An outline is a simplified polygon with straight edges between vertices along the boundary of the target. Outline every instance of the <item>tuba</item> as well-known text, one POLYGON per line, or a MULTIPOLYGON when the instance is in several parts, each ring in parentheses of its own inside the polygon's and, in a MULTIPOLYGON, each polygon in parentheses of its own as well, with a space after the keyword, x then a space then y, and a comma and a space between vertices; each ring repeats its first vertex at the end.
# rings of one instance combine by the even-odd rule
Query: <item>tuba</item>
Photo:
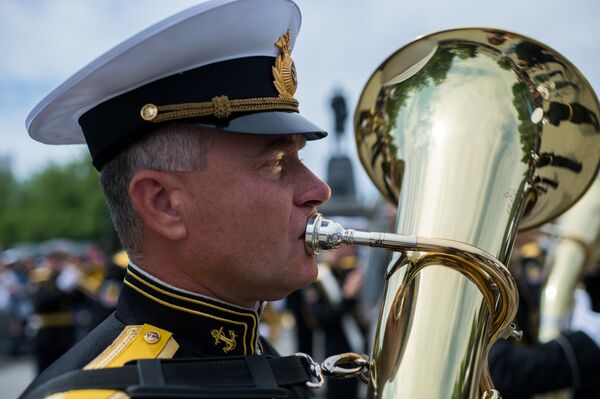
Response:
POLYGON ((469 28, 444 31, 424 36, 396 51, 375 70, 363 89, 353 118, 358 153, 364 168, 381 193, 398 207, 395 233, 370 233, 348 230, 315 214, 307 223, 306 246, 309 252, 335 248, 343 244, 383 247, 395 251, 385 274, 385 289, 371 357, 368 398, 499 398, 488 373, 487 352, 496 339, 519 335, 512 323, 519 300, 514 280, 506 268, 517 229, 527 229, 553 219, 573 205, 589 187, 598 170, 600 153, 599 104, 591 86, 575 67, 558 52, 526 36, 493 29, 469 28))

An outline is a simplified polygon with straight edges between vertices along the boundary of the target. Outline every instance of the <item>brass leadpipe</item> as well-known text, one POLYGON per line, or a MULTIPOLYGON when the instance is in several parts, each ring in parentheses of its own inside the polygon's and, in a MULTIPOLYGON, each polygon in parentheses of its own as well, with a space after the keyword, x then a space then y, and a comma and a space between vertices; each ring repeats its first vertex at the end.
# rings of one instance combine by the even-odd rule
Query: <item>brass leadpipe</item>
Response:
MULTIPOLYGON (((308 254, 318 254, 322 250, 336 249, 343 245, 359 245, 382 248, 394 251, 425 251, 436 254, 433 258, 447 266, 452 266, 471 280, 486 300, 487 308, 476 310, 493 315, 488 337, 483 337, 482 344, 486 344, 485 354, 498 337, 506 338, 510 336, 520 339, 522 334, 512 322, 517 308, 518 294, 513 277, 504 265, 485 251, 465 243, 447 239, 422 237, 378 232, 366 232, 343 228, 339 223, 326 219, 321 214, 317 213, 308 218, 305 237, 305 246, 308 254)), ((490 398, 497 394, 486 374, 481 391, 490 398)), ((393 274, 398 263, 391 263, 392 269, 387 272, 388 277, 393 274)))

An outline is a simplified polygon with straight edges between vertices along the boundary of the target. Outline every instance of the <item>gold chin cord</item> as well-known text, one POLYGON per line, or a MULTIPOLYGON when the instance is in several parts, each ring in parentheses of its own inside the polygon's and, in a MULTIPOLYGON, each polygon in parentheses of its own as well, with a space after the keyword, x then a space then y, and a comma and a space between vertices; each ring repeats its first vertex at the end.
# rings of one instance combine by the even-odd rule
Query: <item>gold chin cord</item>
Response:
POLYGON ((600 151, 599 103, 588 82, 568 60, 549 47, 525 36, 495 29, 471 28, 439 32, 420 38, 397 51, 375 70, 362 92, 354 117, 357 151, 367 173, 384 196, 399 207, 395 234, 352 232, 316 215, 308 221, 306 243, 308 252, 334 248, 343 244, 366 245, 388 248, 394 252, 385 277, 385 288, 370 363, 368 398, 499 398, 488 373, 487 352, 497 338, 518 335, 511 324, 517 309, 515 282, 504 266, 509 258, 517 230, 537 226, 560 215, 577 201, 589 187, 598 171, 600 151))

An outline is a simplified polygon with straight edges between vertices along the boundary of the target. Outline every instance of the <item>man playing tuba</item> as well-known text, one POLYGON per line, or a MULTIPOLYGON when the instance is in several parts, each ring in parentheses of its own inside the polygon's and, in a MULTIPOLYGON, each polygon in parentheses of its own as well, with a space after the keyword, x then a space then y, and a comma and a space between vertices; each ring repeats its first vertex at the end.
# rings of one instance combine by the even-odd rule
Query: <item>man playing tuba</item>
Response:
MULTIPOLYGON (((263 302, 278 299, 313 282, 317 273, 316 259, 305 252, 303 236, 307 218, 330 197, 329 187, 312 173, 297 156, 308 140, 322 138, 327 134, 299 115, 296 98, 296 70, 290 55, 300 27, 300 13, 296 4, 287 0, 214 0, 192 7, 143 31, 101 56, 54 91, 33 110, 28 120, 28 129, 33 139, 54 144, 87 142, 117 230, 130 260, 116 312, 34 381, 24 394, 76 392, 87 397, 106 397, 118 390, 106 385, 103 391, 69 385, 43 391, 43 384, 70 371, 122 367, 126 362, 142 359, 225 357, 276 354, 257 334, 263 302)), ((221 385, 241 383, 232 365, 208 368, 223 373, 203 383, 219 387, 211 397, 218 397, 221 385)), ((304 388, 280 380, 277 369, 273 370, 277 383, 291 390, 291 397, 304 397, 304 388)), ((205 373, 197 373, 186 385, 197 384, 205 373)), ((263 356, 254 357, 251 362, 260 362, 263 356)))

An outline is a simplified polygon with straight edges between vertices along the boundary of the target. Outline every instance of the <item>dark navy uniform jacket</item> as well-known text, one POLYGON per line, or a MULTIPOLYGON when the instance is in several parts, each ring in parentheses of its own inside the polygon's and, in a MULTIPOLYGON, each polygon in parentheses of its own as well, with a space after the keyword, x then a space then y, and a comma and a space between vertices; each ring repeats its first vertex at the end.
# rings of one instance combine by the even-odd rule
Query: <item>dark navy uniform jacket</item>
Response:
MULTIPOLYGON (((118 367, 131 360, 143 358, 193 358, 261 354, 278 355, 258 334, 259 314, 255 310, 237 306, 175 288, 130 265, 126 275, 116 311, 82 340, 35 379, 24 393, 55 377, 73 370, 118 367)), ((110 397, 110 395, 97 395, 97 392, 70 391, 65 397, 110 397)), ((309 397, 308 391, 295 388, 289 397, 309 397)))

